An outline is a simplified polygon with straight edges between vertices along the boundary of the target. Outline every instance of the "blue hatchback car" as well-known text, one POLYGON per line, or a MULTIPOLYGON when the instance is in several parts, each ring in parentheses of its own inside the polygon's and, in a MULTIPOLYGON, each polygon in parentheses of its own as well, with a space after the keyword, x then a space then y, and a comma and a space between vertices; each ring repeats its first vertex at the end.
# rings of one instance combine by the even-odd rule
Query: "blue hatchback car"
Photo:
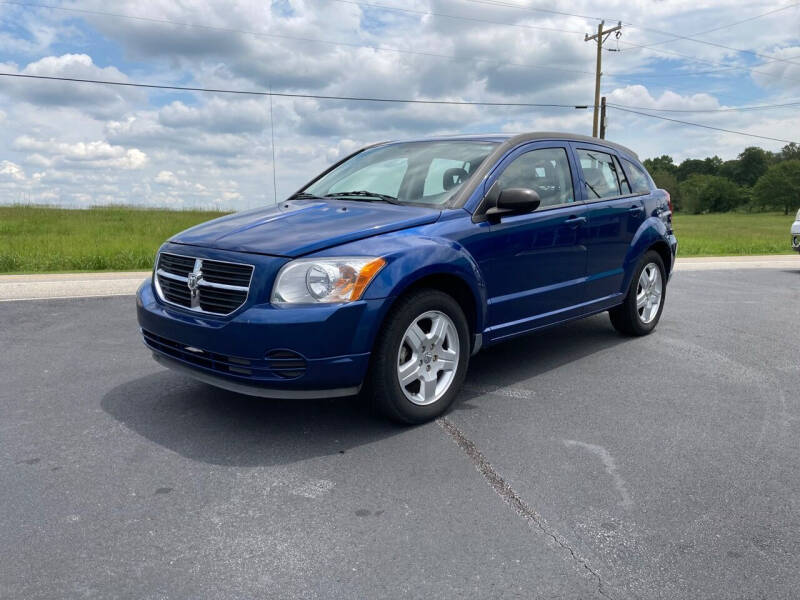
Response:
POLYGON ((657 188, 633 151, 597 138, 555 133, 533 133, 518 135, 475 135, 382 143, 367 147, 335 164, 279 205, 228 215, 177 234, 160 248, 152 277, 137 293, 138 319, 145 342, 159 363, 215 386, 257 396, 301 399, 353 395, 361 391, 387 416, 410 424, 440 416, 453 402, 465 378, 470 357, 484 347, 552 325, 608 311, 615 329, 630 336, 651 333, 660 318, 677 249, 669 194, 657 188))

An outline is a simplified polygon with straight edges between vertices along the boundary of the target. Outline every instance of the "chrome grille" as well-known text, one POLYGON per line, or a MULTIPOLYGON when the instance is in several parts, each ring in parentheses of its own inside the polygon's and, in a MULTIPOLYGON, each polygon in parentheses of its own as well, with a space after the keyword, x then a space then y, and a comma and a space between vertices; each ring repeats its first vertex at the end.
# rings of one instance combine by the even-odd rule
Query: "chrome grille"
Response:
POLYGON ((164 301, 193 311, 218 315, 230 314, 243 305, 247 298, 254 267, 251 265, 206 259, 168 253, 161 253, 157 261, 155 283, 159 297, 164 301))

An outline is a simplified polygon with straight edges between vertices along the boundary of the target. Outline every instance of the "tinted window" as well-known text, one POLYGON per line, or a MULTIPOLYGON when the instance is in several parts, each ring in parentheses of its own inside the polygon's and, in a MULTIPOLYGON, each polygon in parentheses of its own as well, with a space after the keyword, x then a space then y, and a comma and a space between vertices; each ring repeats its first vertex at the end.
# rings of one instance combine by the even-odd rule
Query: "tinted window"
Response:
POLYGON ((357 190, 367 190, 373 192, 397 197, 402 182, 408 167, 408 160, 404 158, 396 158, 372 163, 346 176, 328 188, 327 193, 333 193, 357 190))
POLYGON ((551 148, 534 150, 521 155, 509 164, 497 180, 500 190, 507 188, 526 188, 535 190, 541 198, 541 206, 549 206, 572 202, 574 201, 574 194, 569 163, 565 148, 551 148))
POLYGON ((465 181, 473 169, 471 163, 461 160, 457 160, 446 158, 433 158, 428 169, 428 172, 424 182, 423 193, 423 197, 428 197, 443 193, 456 187, 465 181))
POLYGON ((615 158, 609 154, 592 150, 578 149, 577 153, 579 158, 589 199, 614 197, 630 193, 630 189, 615 158))
POLYGON ((494 142, 459 140, 444 140, 440 141, 396 143, 367 149, 348 159, 302 191, 308 194, 323 196, 339 194, 346 198, 348 192, 365 192, 395 197, 400 203, 442 205, 452 198, 496 146, 494 142))
POLYGON ((648 193, 651 191, 649 181, 644 171, 637 165, 626 159, 623 159, 626 169, 628 173, 633 193, 648 193))
POLYGON ((620 187, 623 195, 631 194, 631 185, 619 160, 615 155, 613 161, 615 167, 615 171, 620 184, 620 187))

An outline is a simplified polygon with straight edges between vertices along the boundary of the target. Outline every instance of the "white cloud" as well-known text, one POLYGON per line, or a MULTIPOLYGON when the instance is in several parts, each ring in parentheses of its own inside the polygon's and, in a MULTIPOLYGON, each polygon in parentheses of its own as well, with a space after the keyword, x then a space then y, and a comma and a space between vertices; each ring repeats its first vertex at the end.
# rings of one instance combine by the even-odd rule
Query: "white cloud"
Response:
POLYGON ((148 155, 136 148, 125 148, 121 146, 114 146, 103 140, 71 143, 54 140, 39 140, 29 136, 19 136, 13 143, 14 149, 34 152, 34 160, 41 163, 49 160, 41 155, 50 155, 55 162, 69 162, 74 164, 79 163, 98 168, 115 167, 125 169, 141 169, 148 161, 148 155))
POLYGON ((787 92, 795 94, 800 82, 800 44, 771 50, 769 55, 782 60, 765 61, 754 70, 753 77, 761 86, 768 88, 785 88, 787 92))
MULTIPOLYGON (((10 78, 6 78, 0 92, 18 101, 24 101, 40 107, 74 107, 92 116, 106 118, 126 110, 130 103, 144 98, 143 94, 134 88, 103 86, 97 84, 10 78)), ((128 77, 115 67, 100 67, 94 64, 92 58, 85 54, 64 54, 59 56, 48 56, 30 63, 20 70, 13 64, 2 64, 2 70, 8 72, 53 77, 60 77, 127 82, 128 77)))
MULTIPOLYGON (((326 0, 304 0, 183 3, 158 0, 118 0, 113 12, 146 15, 153 22, 9 7, 0 12, 0 47, 5 50, 2 70, 15 73, 251 90, 275 90, 328 95, 589 104, 593 93, 594 48, 579 33, 596 29, 596 21, 495 5, 449 0, 418 0, 393 6, 467 17, 475 21, 418 15, 326 0), (211 29, 163 23, 159 19, 210 25, 211 29), (359 45, 412 50, 415 54, 376 50, 359 45), (541 31, 530 26, 567 30, 572 33, 541 31), (479 20, 514 23, 517 27, 490 24, 479 20)), ((85 205, 108 200, 155 205, 244 208, 273 201, 271 129, 274 125, 278 195, 285 196, 330 163, 365 144, 379 140, 461 132, 545 130, 590 132, 591 110, 390 104, 275 97, 272 124, 268 97, 183 93, 63 82, 8 79, 0 89, 0 158, 31 174, 24 181, 5 176, 0 202, 15 197, 8 186, 24 186, 35 200, 85 205)), ((643 50, 631 46, 666 41, 668 36, 625 25, 619 53, 605 53, 603 91, 610 102, 653 109, 692 110, 786 101, 796 97, 797 66, 678 39, 643 50), (701 76, 688 75, 717 68, 673 55, 672 50, 705 61, 755 68, 769 75, 731 69, 701 76)), ((756 0, 745 9, 736 0, 663 2, 610 0, 601 6, 588 0, 576 0, 565 10, 680 32, 702 31, 774 8, 767 0, 756 0)), ((775 150, 783 144, 692 128, 609 109, 609 137, 632 147, 642 156, 671 153, 677 158, 718 154, 728 159, 753 142, 775 150)), ((793 60, 800 55, 795 8, 708 35, 708 40, 793 60)), ((791 110, 769 112, 680 114, 680 119, 790 139, 800 138, 800 125, 791 110)), ((80 8, 108 10, 104 0, 85 0, 80 8)))
POLYGON ((18 165, 10 161, 4 160, 0 162, 0 177, 14 181, 26 181, 25 171, 18 165))
POLYGON ((178 180, 174 173, 170 171, 160 171, 155 178, 155 182, 167 185, 177 185, 178 180))

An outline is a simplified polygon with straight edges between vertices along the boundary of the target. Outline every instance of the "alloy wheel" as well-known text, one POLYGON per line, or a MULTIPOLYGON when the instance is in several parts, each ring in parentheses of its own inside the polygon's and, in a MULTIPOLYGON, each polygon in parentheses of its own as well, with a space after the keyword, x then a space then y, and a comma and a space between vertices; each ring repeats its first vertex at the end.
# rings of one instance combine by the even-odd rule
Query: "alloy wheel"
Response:
POLYGON ((660 268, 652 262, 647 264, 641 272, 638 280, 637 287, 636 304, 637 312, 642 323, 647 324, 653 321, 657 315, 661 304, 663 293, 663 284, 660 268))
POLYGON ((443 312, 434 310, 425 312, 414 319, 407 329, 400 344, 397 362, 397 377, 404 394, 408 400, 417 405, 429 405, 440 399, 447 391, 454 380, 459 361, 459 339, 457 330, 452 320, 443 312))

